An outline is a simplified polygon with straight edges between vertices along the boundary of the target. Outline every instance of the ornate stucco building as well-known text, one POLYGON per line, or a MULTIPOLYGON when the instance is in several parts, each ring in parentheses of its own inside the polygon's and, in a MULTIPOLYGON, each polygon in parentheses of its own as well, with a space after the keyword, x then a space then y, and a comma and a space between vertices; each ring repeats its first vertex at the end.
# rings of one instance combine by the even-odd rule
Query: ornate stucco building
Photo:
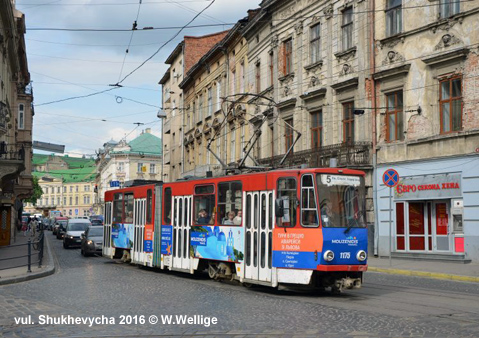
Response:
POLYGON ((14 1, 6 0, 0 0, 0 44, 2 52, 0 56, 0 72, 1 76, 0 97, 0 234, 0 246, 14 243, 17 230, 19 229, 22 210, 22 200, 31 196, 33 192, 33 181, 31 173, 33 106, 33 95, 28 67, 24 35, 26 31, 24 14, 16 9, 14 1))

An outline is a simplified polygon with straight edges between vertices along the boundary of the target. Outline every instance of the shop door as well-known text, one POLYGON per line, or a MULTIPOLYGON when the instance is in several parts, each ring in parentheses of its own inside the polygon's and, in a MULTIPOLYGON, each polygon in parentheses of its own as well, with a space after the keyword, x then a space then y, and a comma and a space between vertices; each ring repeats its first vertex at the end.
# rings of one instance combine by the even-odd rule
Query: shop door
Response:
POLYGON ((5 208, 0 208, 0 246, 5 246, 10 244, 11 221, 11 208, 9 207, 3 207, 5 208))
POLYGON ((173 268, 186 269, 190 268, 189 264, 190 262, 189 237, 191 226, 191 222, 192 196, 178 196, 174 198, 173 223, 173 256, 172 254, 173 263, 172 264, 173 268))
POLYGON ((417 202, 409 203, 409 217, 408 221, 409 227, 409 234, 409 250, 414 251, 424 251, 426 248, 426 236, 427 238, 426 230, 425 203, 417 202))
POLYGON ((274 223, 273 206, 273 192, 269 191, 263 191, 261 192, 252 192, 246 193, 245 204, 244 208, 245 212, 245 253, 245 278, 270 282, 272 274, 272 232, 274 223))
POLYGON ((450 220, 449 209, 449 203, 445 202, 434 202, 434 208, 435 212, 433 216, 433 226, 435 231, 434 242, 434 247, 436 251, 450 251, 451 247, 450 243, 451 241, 450 220))

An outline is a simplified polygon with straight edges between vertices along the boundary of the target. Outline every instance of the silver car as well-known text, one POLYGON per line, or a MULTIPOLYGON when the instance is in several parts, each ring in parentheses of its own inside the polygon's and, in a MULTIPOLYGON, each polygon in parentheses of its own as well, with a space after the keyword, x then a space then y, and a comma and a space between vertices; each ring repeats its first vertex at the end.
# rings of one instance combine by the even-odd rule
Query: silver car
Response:
POLYGON ((84 257, 97 253, 102 254, 103 230, 103 226, 90 226, 85 232, 85 233, 81 235, 81 253, 84 257))

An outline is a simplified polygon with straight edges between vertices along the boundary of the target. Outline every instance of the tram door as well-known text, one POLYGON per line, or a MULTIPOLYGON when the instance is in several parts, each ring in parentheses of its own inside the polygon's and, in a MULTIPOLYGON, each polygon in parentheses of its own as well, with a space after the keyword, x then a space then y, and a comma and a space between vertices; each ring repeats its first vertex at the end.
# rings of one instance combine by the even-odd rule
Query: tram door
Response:
POLYGON ((192 196, 178 196, 174 198, 173 213, 173 217, 172 221, 173 225, 173 249, 172 260, 173 258, 172 266, 173 268, 188 269, 190 268, 190 254, 189 245, 190 243, 189 238, 191 226, 191 221, 192 217, 191 213, 192 205, 192 196))
POLYGON ((105 203, 104 213, 104 217, 103 240, 103 248, 102 252, 103 256, 112 257, 113 253, 112 243, 111 239, 112 231, 112 204, 111 202, 107 202, 108 203, 105 203))
POLYGON ((245 216, 245 278, 262 281, 270 282, 272 274, 272 235, 274 222, 273 205, 273 191, 262 191, 260 192, 245 192, 244 204, 245 216))
POLYGON ((145 205, 146 207, 146 199, 136 199, 134 203, 134 209, 133 213, 134 217, 133 219, 134 233, 134 241, 132 249, 132 261, 139 263, 144 263, 144 230, 146 214, 145 205))

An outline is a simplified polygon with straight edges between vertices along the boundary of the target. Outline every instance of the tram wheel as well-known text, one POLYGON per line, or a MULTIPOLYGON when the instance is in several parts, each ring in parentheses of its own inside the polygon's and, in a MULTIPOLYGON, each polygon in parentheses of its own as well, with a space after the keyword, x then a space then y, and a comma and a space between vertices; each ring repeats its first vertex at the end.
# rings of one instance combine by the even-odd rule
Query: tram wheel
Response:
POLYGON ((216 279, 217 275, 217 271, 214 266, 214 265, 210 263, 208 266, 208 274, 211 279, 216 279))
POLYGON ((248 288, 252 288, 253 286, 253 284, 251 283, 244 282, 242 283, 243 287, 248 288))

